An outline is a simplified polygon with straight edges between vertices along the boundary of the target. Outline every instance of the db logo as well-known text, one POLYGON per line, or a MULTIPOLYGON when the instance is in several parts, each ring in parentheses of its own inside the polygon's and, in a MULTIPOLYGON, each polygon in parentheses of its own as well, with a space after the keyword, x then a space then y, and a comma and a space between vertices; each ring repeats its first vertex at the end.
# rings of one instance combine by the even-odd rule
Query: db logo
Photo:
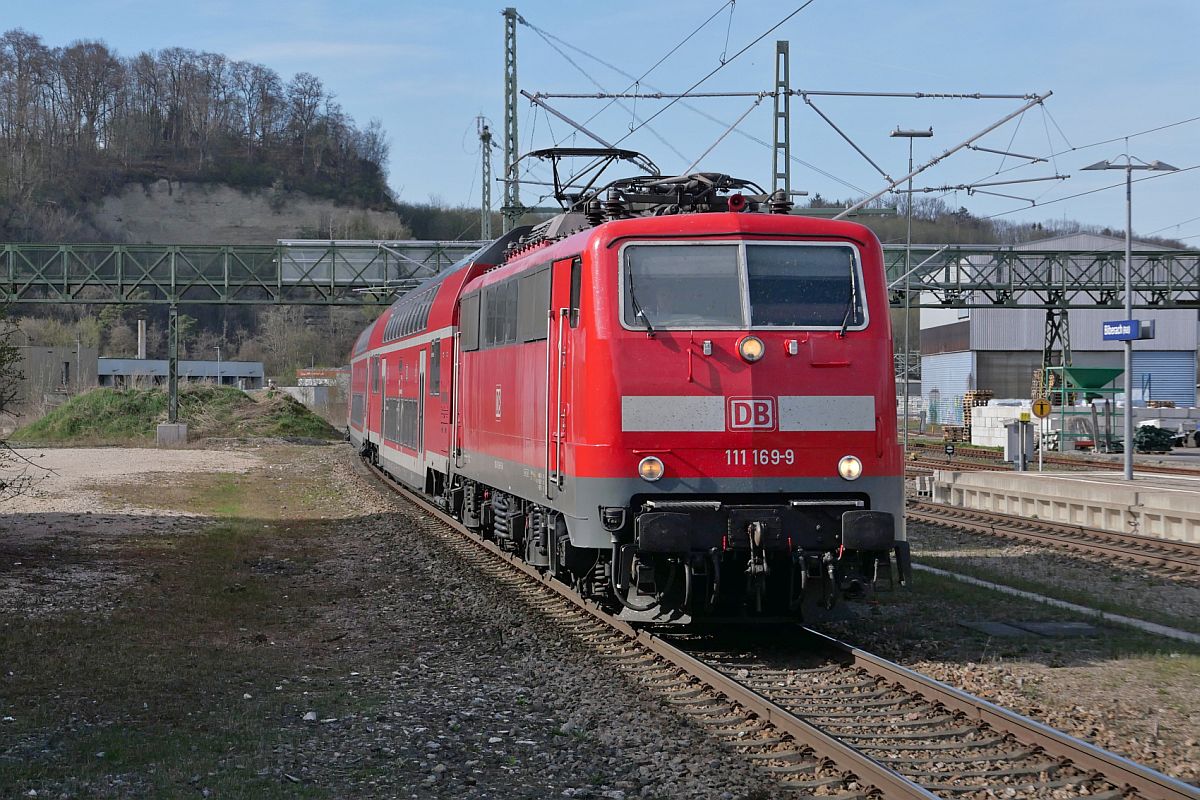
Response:
POLYGON ((775 398, 765 398, 737 397, 729 399, 727 424, 728 430, 774 430, 776 426, 775 398))

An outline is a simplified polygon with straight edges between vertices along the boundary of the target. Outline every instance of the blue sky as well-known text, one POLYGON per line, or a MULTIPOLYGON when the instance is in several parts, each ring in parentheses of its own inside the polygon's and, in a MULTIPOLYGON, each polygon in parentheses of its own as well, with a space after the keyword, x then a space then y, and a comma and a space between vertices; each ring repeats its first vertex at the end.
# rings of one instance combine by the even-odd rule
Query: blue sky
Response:
MULTIPOLYGON (((993 180, 1068 174, 1071 179, 994 188, 1007 194, 1038 199, 1040 205, 961 191, 945 194, 947 203, 1016 220, 1071 219, 1124 228, 1123 191, 1113 189, 1057 202, 1053 200, 1119 182, 1124 173, 1080 172, 1079 167, 1124 153, 1124 143, 1090 144, 1200 116, 1200 3, 1195 0, 990 0, 817 0, 703 84, 698 91, 759 91, 771 88, 775 39, 790 40, 793 87, 815 90, 1028 93, 1055 92, 1045 104, 990 134, 979 145, 1032 155, 1062 152, 1053 162, 1007 170, 1022 161, 978 152, 961 152, 914 180, 916 186, 937 186, 993 180)), ((377 116, 388 131, 391 146, 390 183, 403 201, 478 204, 479 147, 473 118, 486 115, 498 137, 503 121, 503 5, 464 0, 431 3, 402 0, 207 0, 189 3, 137 0, 4 1, 3 26, 38 33, 50 47, 81 39, 102 39, 123 55, 178 45, 268 64, 286 79, 299 70, 314 72, 361 125, 377 116)), ((518 28, 519 85, 529 91, 583 92, 623 89, 631 82, 591 57, 639 76, 714 12, 717 17, 644 80, 644 88, 683 91, 799 6, 803 0, 737 0, 732 11, 722 0, 588 3, 530 0, 516 5, 528 22, 576 49, 559 44, 590 80, 527 25, 518 28)), ((894 178, 905 174, 907 144, 886 136, 891 129, 934 127, 934 139, 916 141, 918 163, 957 144, 1021 105, 1013 100, 887 100, 813 97, 813 101, 894 178)), ((883 178, 797 97, 793 102, 792 153, 837 179, 793 163, 793 187, 840 199, 883 188, 883 178)), ((754 101, 739 98, 692 101, 718 124, 679 103, 622 143, 651 155, 667 173, 680 170, 706 150, 754 101)), ((1181 236, 1200 248, 1200 185, 1200 168, 1134 185, 1134 227, 1137 232, 1181 236)), ((1130 139, 1131 154, 1184 168, 1200 166, 1200 120, 1130 139)), ((736 133, 725 138, 698 167, 770 183, 770 150, 736 133)), ((521 151, 566 140, 567 127, 521 101, 521 151)), ((643 98, 602 112, 588 126, 611 141, 627 134, 634 115, 644 118, 664 103, 643 98)), ((771 139, 770 98, 751 111, 738 130, 771 139)), ((554 106, 575 119, 584 120, 602 108, 597 100, 556 100, 554 106)), ((540 190, 529 186, 521 199, 532 205, 540 190)))

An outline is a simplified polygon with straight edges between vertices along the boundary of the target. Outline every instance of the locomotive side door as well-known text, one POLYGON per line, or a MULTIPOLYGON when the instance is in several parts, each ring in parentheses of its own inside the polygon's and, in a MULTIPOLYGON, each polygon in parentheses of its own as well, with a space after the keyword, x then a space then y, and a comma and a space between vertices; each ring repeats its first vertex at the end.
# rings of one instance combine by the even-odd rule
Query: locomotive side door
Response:
POLYGON ((565 438, 571 399, 570 374, 568 367, 571 356, 571 330, 577 325, 582 273, 581 257, 574 257, 553 262, 551 273, 550 306, 547 317, 547 377, 546 460, 546 496, 550 499, 556 497, 563 484, 565 438))

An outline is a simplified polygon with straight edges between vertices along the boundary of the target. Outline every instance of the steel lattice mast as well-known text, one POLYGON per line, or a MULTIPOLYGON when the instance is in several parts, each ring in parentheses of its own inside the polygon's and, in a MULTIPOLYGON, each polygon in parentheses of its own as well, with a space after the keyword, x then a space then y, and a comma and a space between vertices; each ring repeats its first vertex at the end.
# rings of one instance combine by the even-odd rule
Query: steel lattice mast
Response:
POLYGON ((492 136, 484 117, 478 116, 477 121, 481 150, 482 177, 481 192, 481 217, 480 238, 487 240, 492 239, 491 216, 491 189, 492 177, 491 158, 492 136))
POLYGON ((518 87, 517 82, 516 37, 518 14, 514 7, 504 9, 505 28, 504 86, 505 94, 504 153, 504 179, 503 232, 507 232, 514 227, 521 214, 518 177, 516 173, 517 151, 519 142, 517 108, 518 87))
POLYGON ((772 192, 782 189, 790 195, 791 190, 790 173, 791 156, 790 145, 790 73, 789 42, 780 39, 776 44, 775 69, 775 87, 773 121, 774 136, 772 178, 772 192))

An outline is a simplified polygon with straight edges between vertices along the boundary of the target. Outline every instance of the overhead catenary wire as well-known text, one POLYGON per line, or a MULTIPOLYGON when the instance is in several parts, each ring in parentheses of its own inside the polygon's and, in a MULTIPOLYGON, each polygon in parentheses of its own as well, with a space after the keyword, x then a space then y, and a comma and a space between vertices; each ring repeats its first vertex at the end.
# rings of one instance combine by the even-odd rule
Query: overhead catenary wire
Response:
POLYGON ((1158 229, 1145 235, 1150 235, 1172 228, 1181 226, 1200 219, 1200 216, 1196 216, 1158 229))
POLYGON ((1053 91, 1047 91, 1044 95, 1038 96, 1022 105, 1021 107, 988 126, 981 131, 929 161, 898 180, 890 181, 887 186, 868 197, 848 207, 832 218, 839 219, 866 205, 893 190, 897 185, 943 161, 951 155, 1003 125, 1015 117, 1022 114, 1034 105, 1042 103, 1052 95, 1053 91))
MULTIPOLYGON (((1037 98, 1035 94, 952 93, 922 92, 843 91, 839 90, 792 89, 785 94, 801 97, 805 96, 854 97, 901 99, 965 99, 988 100, 1029 100, 1037 98)), ((762 94, 773 97, 783 92, 745 90, 735 91, 693 92, 641 92, 635 96, 644 99, 667 100, 752 97, 762 94)), ((629 99, 635 97, 627 91, 620 93, 599 92, 591 93, 540 92, 536 96, 551 99, 629 99)))
MULTIPOLYGON (((593 55, 575 46, 548 32, 543 33, 565 46, 578 52, 633 80, 625 89, 626 93, 638 85, 710 23, 723 11, 726 6, 732 6, 736 0, 726 0, 711 16, 693 30, 650 67, 636 78, 616 68, 593 55)), ((616 101, 611 101, 582 123, 586 125, 610 107, 616 101)), ((532 25, 518 14, 518 21, 532 28, 532 25)))
MULTIPOLYGON (((689 92, 701 85, 730 63, 731 63, 760 41, 765 38, 814 2, 816 0, 807 0, 749 43, 742 48, 726 61, 724 61, 687 89, 689 92)), ((649 117, 618 139, 615 144, 619 144, 644 127, 671 107, 682 98, 677 98, 672 100, 649 117)), ((572 176, 567 182, 573 182, 577 176, 572 176)))
MULTIPOLYGON (((590 82, 602 91, 606 91, 604 86, 549 38, 548 34, 539 27, 526 22, 527 26, 537 34, 556 52, 590 82)), ((686 159, 685 155, 676 148, 664 137, 651 127, 647 126, 647 130, 666 147, 681 159, 686 159)), ((629 107, 619 101, 614 101, 621 108, 629 112, 633 121, 637 121, 636 110, 636 94, 633 107, 629 107)))
MULTIPOLYGON (((682 96, 685 96, 708 80, 747 51, 812 4, 816 0, 806 0, 804 2, 767 30, 739 50, 727 60, 722 62, 692 85, 682 96)), ((679 97, 670 101, 631 131, 617 141, 618 144, 659 116, 671 107, 683 97, 679 97)))
MULTIPOLYGON (((1120 182, 1058 198, 1039 204, 1044 206, 1093 194, 1115 188, 1122 188, 1126 186, 1126 181, 1122 180, 1120 182)), ((1169 172, 1160 172, 1134 179, 1130 183, 1136 183, 1184 173, 1200 169, 1200 165, 1194 165, 1189 167, 1182 168, 1169 172)), ((1024 210, 1026 210, 1022 208, 1000 212, 979 218, 987 220, 1024 210)))
MULTIPOLYGON (((676 51, 719 15, 724 5, 718 10, 647 70, 637 77, 618 66, 553 34, 543 31, 546 35, 570 49, 631 81, 624 92, 636 88, 636 97, 646 96, 642 90, 644 79, 676 51)), ((802 166, 859 194, 867 193, 863 188, 793 154, 789 156, 791 162, 802 166)), ((707 120, 723 127, 728 127, 729 123, 694 105, 681 101, 680 105, 707 120)), ((735 133, 767 149, 773 149, 773 144, 738 127, 735 133)), ((587 125, 615 102, 611 100, 599 110, 590 115, 580 124, 587 125)), ((654 94, 662 95, 662 91, 653 86, 648 86, 654 94)), ((826 94, 845 94, 838 92, 826 92, 826 94)), ((554 141, 556 146, 561 143, 558 139, 554 141)), ((775 96, 772 92, 764 96, 775 96)), ((534 93, 538 98, 544 95, 534 93)), ((531 25, 526 21, 522 21, 525 25, 531 25)), ((751 97, 752 93, 742 93, 751 97)))
POLYGON ((688 166, 683 170, 682 174, 691 174, 692 170, 735 129, 740 125, 751 112, 761 104, 763 98, 760 97, 728 128, 699 156, 688 166))
MULTIPOLYGON (((1183 125, 1200 121, 1200 116, 1192 117, 1129 134, 1078 146, 1070 146, 1066 149, 1053 152, 1044 157, 1052 160, 1059 156, 1133 138, 1183 125)), ((985 178, 1028 167, 1029 163, 1023 163, 992 172, 985 178)), ((1063 141, 1067 141, 1065 135, 1063 141)))
POLYGON ((808 96, 803 96, 804 101, 817 114, 864 159, 886 180, 891 181, 890 176, 873 160, 868 156, 864 150, 860 147, 845 133, 823 112, 817 107, 808 96))
POLYGON ((988 187, 1067 179, 1069 175, 1057 175, 1045 176, 1031 178, 989 182, 981 182, 933 187, 922 187, 911 189, 896 189, 892 192, 896 194, 943 192, 948 192, 958 190, 964 190, 971 191, 980 187, 988 187))

